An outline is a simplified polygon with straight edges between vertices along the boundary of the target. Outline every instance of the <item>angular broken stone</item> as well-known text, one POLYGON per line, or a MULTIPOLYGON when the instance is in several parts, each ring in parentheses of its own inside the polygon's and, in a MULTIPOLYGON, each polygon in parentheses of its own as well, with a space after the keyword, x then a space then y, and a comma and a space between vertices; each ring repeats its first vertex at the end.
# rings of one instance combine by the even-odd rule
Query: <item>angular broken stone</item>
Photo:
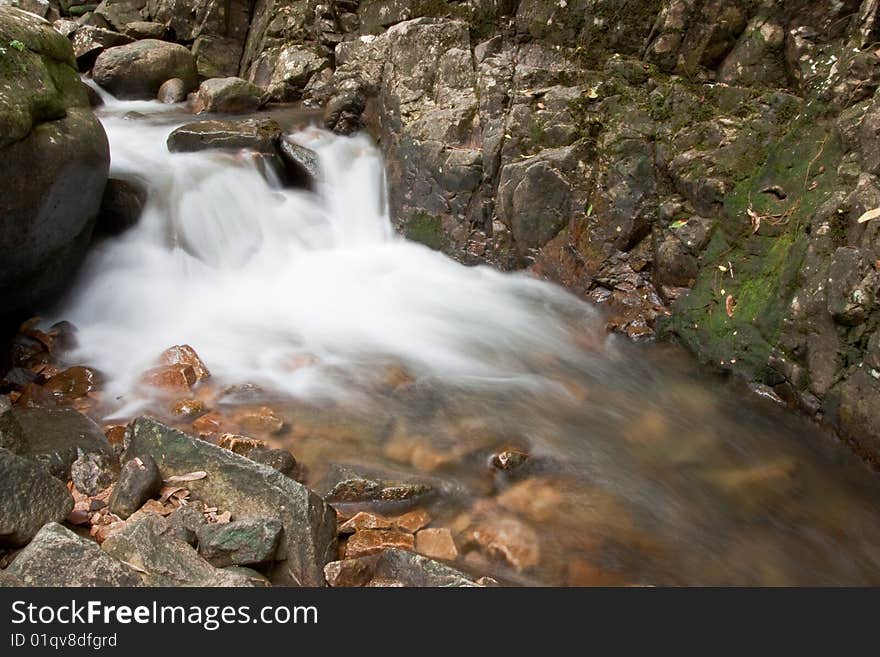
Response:
POLYGON ((360 474, 348 468, 335 466, 325 479, 326 499, 331 502, 351 503, 358 502, 414 502, 424 498, 434 491, 429 484, 418 482, 395 481, 375 478, 360 474))
POLYGON ((54 587, 136 587, 144 584, 140 574, 130 567, 107 554, 94 542, 80 537, 54 522, 44 526, 25 549, 20 552, 6 572, 18 578, 27 586, 54 587))
POLYGON ((104 454, 82 454, 71 466, 71 479, 77 490, 86 495, 94 496, 112 485, 118 476, 120 470, 119 463, 115 456, 111 458, 104 454))
POLYGON ((478 585, 470 575, 447 565, 424 556, 409 551, 390 548, 376 554, 355 559, 332 562, 325 567, 327 582, 333 587, 358 586, 391 585, 413 587, 474 587, 478 585))
POLYGON ((188 365, 192 367, 197 381, 200 381, 210 377, 210 372, 195 350, 189 345, 176 345, 171 347, 161 354, 160 361, 163 365, 169 366, 174 365, 188 365))
POLYGON ((379 515, 367 512, 360 512, 339 526, 339 534, 350 534, 367 529, 393 529, 394 523, 389 519, 379 515))
POLYGON ((151 369, 144 373, 141 379, 142 383, 149 386, 165 390, 169 390, 188 391, 192 385, 194 385, 197 379, 194 369, 190 366, 185 364, 176 364, 172 365, 165 365, 151 369))
POLYGON ((67 518, 74 505, 74 501, 66 486, 37 463, 0 448, 0 539, 0 544, 16 547, 23 545, 30 541, 45 524, 54 521, 60 522, 67 518))
POLYGON ((120 472, 119 480, 114 488, 109 500, 110 511, 121 518, 127 518, 140 508, 146 501, 158 495, 162 484, 162 480, 159 469, 154 460, 149 454, 143 454, 127 461, 120 472))
POLYGON ((281 522, 284 529, 270 577, 273 584, 315 586, 324 585, 323 567, 336 552, 336 516, 331 507, 312 491, 276 471, 214 445, 190 437, 149 418, 141 417, 132 422, 127 458, 150 453, 155 459, 164 478, 200 470, 207 472, 207 477, 186 483, 194 498, 229 512, 236 518, 274 518, 281 522))
POLYGON ((242 565, 259 564, 273 560, 279 541, 282 528, 281 522, 275 519, 244 519, 221 524, 205 524, 197 530, 198 548, 199 554, 213 565, 219 567, 242 565))
POLYGON ((370 555, 388 548, 396 548, 408 550, 414 549, 414 538, 412 534, 391 530, 366 529, 357 532, 350 537, 345 547, 345 555, 347 559, 370 555))
POLYGON ((432 558, 444 560, 453 560, 457 558, 459 553, 454 541, 451 531, 447 528, 426 528, 419 531, 415 537, 415 550, 421 554, 432 558))

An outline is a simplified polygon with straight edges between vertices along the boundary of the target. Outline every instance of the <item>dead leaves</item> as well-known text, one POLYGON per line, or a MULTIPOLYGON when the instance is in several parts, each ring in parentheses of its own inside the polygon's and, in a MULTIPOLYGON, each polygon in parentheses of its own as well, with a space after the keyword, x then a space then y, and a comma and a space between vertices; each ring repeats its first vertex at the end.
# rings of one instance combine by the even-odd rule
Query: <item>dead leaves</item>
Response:
POLYGON ((860 216, 858 220, 859 224, 865 223, 874 219, 880 217, 880 207, 867 211, 860 216))
POLYGON ((728 317, 732 318, 734 314, 736 306, 736 303, 733 295, 727 295, 725 303, 725 309, 728 317))
POLYGON ((207 477, 207 472, 203 471, 196 471, 180 475, 169 476, 165 481, 166 484, 183 483, 196 481, 207 477))

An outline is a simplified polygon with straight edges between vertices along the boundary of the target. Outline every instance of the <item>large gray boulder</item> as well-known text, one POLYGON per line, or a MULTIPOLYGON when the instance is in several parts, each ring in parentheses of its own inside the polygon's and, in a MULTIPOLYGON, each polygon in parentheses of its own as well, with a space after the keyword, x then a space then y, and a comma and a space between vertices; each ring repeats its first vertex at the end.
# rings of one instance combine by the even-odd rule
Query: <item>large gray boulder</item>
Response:
POLYGON ((233 114, 254 112, 261 106, 263 92, 259 87, 243 79, 236 77, 225 77, 208 79, 201 83, 196 96, 193 109, 196 114, 208 112, 233 114))
POLYGON ((138 418, 131 426, 131 438, 125 459, 148 454, 156 461, 164 478, 199 471, 207 472, 207 477, 186 483, 194 498, 232 513, 233 519, 278 519, 283 529, 270 578, 274 584, 311 586, 325 585, 323 566, 333 558, 336 545, 336 513, 320 497, 305 487, 273 469, 203 441, 197 440, 149 418, 138 418))
POLYGON ((103 128, 91 112, 85 86, 81 83, 70 42, 38 16, 6 6, 0 6, 0 40, 6 52, 0 57, 0 175, 4 187, 0 199, 0 297, 3 301, 0 316, 31 310, 63 289, 83 256, 89 241, 109 170, 109 146, 103 128))
POLYGON ((119 467, 112 448, 100 428, 89 418, 73 409, 60 409, 15 407, 0 415, 0 446, 18 455, 39 463, 56 478, 66 481, 70 478, 71 465, 82 454, 95 454, 115 463, 116 473, 119 467))
POLYGON ((153 39, 144 39, 130 44, 107 49, 98 56, 92 71, 93 78, 101 86, 119 98, 130 99, 153 99, 164 82, 172 78, 179 78, 184 81, 188 92, 197 87, 197 73, 195 61, 189 50, 181 45, 153 39))
POLYGON ((32 539, 44 524, 55 521, 63 521, 73 508, 73 498, 63 483, 52 476, 40 465, 0 448, 0 544, 15 547, 23 545, 32 539))
POLYGON ((176 129, 169 136, 167 140, 168 149, 173 152, 193 152, 211 149, 225 149, 229 150, 248 149, 263 153, 275 153, 277 143, 281 135, 281 129, 278 123, 271 119, 244 119, 240 120, 209 120, 193 122, 176 129))
POLYGON ((13 562, 5 572, 16 577, 26 586, 51 587, 137 587, 143 584, 141 576, 129 566, 109 556, 94 541, 82 538, 53 521, 43 527, 28 546, 17 555, 13 562))

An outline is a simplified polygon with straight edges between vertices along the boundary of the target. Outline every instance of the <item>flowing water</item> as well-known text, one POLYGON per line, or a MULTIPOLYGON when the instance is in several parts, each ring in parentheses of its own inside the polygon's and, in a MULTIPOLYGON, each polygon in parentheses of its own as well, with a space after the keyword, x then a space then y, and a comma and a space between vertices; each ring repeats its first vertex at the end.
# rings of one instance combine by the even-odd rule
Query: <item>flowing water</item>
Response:
POLYGON ((689 357, 671 345, 635 345, 605 334, 599 312, 556 287, 527 276, 462 265, 394 234, 386 211, 382 159, 367 137, 341 138, 308 126, 302 115, 278 115, 290 127, 286 137, 318 151, 322 175, 314 192, 283 190, 267 182, 251 158, 228 153, 169 154, 164 143, 170 131, 192 117, 157 103, 122 103, 110 98, 100 114, 111 142, 113 176, 137 178, 149 188, 149 202, 137 228, 99 243, 89 258, 72 293, 53 314, 78 326, 79 347, 67 359, 95 366, 109 378, 100 414, 108 422, 148 411, 172 420, 168 399, 146 392, 137 382, 169 345, 189 343, 215 375, 194 392, 234 422, 250 409, 270 406, 287 424, 280 435, 249 433, 290 449, 308 468, 308 484, 317 486, 333 464, 345 464, 399 478, 413 478, 431 483, 437 493, 426 503, 436 526, 449 527, 457 538, 461 567, 519 584, 880 584, 880 487, 872 474, 822 430, 733 383, 702 373, 689 357), (528 452, 526 464, 509 473, 488 466, 492 454, 507 447, 528 452))

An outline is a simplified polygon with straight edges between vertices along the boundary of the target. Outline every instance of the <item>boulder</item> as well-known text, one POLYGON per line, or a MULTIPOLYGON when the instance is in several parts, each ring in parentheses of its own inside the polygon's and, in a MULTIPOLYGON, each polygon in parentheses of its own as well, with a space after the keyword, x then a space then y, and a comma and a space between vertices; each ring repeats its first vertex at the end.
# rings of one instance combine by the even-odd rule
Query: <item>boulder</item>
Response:
POLYGON ((237 77, 207 79, 201 84, 196 95, 193 109, 196 114, 208 112, 233 114, 238 113, 250 113, 256 111, 262 104, 262 91, 250 82, 237 77))
POLYGON ((303 91, 311 78, 316 74, 328 66, 328 60, 314 50, 297 44, 288 44, 263 52, 252 68, 248 79, 268 92, 273 101, 282 102, 289 102, 301 99, 303 91))
POLYGON ((207 78, 236 76, 239 71, 239 62, 242 50, 242 42, 237 39, 215 36, 199 36, 192 45, 192 53, 195 58, 199 76, 207 78))
POLYGON ((129 24, 143 21, 145 13, 146 0, 102 0, 94 10, 95 15, 99 16, 105 20, 115 31, 122 32, 129 24))
POLYGON ((114 488, 109 500, 110 511, 123 519, 127 518, 137 511, 146 501, 158 495, 162 485, 162 479, 158 468, 154 460, 147 453, 127 461, 121 471, 118 482, 114 488))
POLYGON ((95 496, 113 484, 119 474, 119 464, 116 458, 111 458, 104 454, 91 453, 82 455, 74 461, 71 467, 71 479, 74 486, 80 493, 90 496, 95 496))
POLYGON ((71 466, 82 454, 94 454, 104 456, 113 461, 114 453, 101 428, 84 415, 72 409, 59 409, 15 407, 0 416, 0 446, 18 455, 40 463, 55 477, 65 482, 69 480, 71 466))
POLYGON ((472 577, 463 572, 424 556, 405 550, 390 548, 378 554, 328 563, 324 570, 328 583, 334 587, 389 586, 420 587, 474 587, 479 585, 472 577))
POLYGON ((326 475, 320 490, 325 492, 325 498, 329 501, 343 504, 348 503, 386 503, 392 506, 404 506, 422 502, 434 492, 430 484, 414 481, 393 480, 360 473, 344 466, 334 466, 326 475))
POLYGON ((173 78, 166 81, 161 85, 157 94, 157 99, 164 104, 183 103, 187 98, 188 93, 185 82, 179 78, 173 78))
POLYGON ((109 146, 103 129, 92 113, 84 86, 81 82, 70 42, 41 18, 11 7, 0 6, 0 44, 20 43, 23 47, 6 47, 0 61, 0 72, 5 84, 0 85, 0 171, 4 192, 0 197, 0 297, 4 300, 0 315, 17 313, 43 303, 59 292, 68 284, 88 245, 109 168, 109 146))
POLYGON ((312 189, 319 177, 320 171, 318 156, 313 150, 281 138, 278 149, 284 164, 286 182, 288 186, 299 188, 312 189))
POLYGON ((0 447, 0 483, 2 490, 0 497, 0 544, 16 547, 25 544, 35 536, 42 526, 49 522, 63 521, 73 508, 73 499, 65 485, 57 479, 53 477, 40 465, 0 447))
POLYGON ((197 72, 194 58, 188 49, 180 45, 154 39, 145 39, 126 45, 107 49, 98 56, 92 71, 93 80, 119 98, 128 99, 153 99, 164 82, 172 78, 179 78, 184 81, 187 91, 191 91, 197 87, 197 72))
POLYGON ((77 28, 70 37, 77 63, 80 71, 87 71, 91 68, 99 54, 105 49, 128 44, 132 42, 131 38, 113 31, 89 25, 85 25, 77 28))
POLYGON ((112 178, 107 182, 95 228, 96 233, 107 235, 118 235, 135 226, 141 217, 147 201, 147 193, 145 188, 133 180, 112 178))
POLYGON ((166 34, 166 26, 161 23, 146 21, 141 21, 137 20, 125 24, 122 30, 123 34, 135 40, 150 39, 163 39, 166 34))
POLYGON ((206 478, 186 483, 193 497, 231 513, 235 519, 277 519, 282 523, 283 531, 270 579, 276 584, 319 586, 324 584, 323 567, 334 553, 336 538, 336 513, 315 493, 273 469, 206 442, 197 440, 148 418, 138 418, 131 426, 131 437, 126 458, 149 454, 155 459, 164 478, 200 470, 207 472, 206 478))
POLYGON ((235 565, 261 564, 273 560, 279 541, 282 529, 282 523, 276 519, 244 519, 225 523, 205 524, 196 531, 198 542, 198 553, 216 567, 223 567, 235 565))
POLYGON ((254 586, 252 578, 236 572, 216 568, 201 557, 191 545, 176 537, 168 520, 158 514, 151 514, 129 524, 119 532, 107 538, 102 545, 103 550, 112 557, 138 568, 143 574, 144 583, 148 586, 247 587, 254 586))
POLYGON ((53 521, 44 526, 25 549, 20 552, 6 572, 18 578, 27 586, 52 587, 137 587, 143 584, 142 578, 136 571, 105 553, 94 541, 82 538, 53 521))
POLYGON ((244 119, 227 121, 213 120, 197 121, 183 126, 173 131, 169 136, 167 141, 168 149, 172 152, 191 152, 212 149, 248 149, 263 153, 276 154, 275 146, 281 135, 281 129, 277 122, 271 119, 244 119))

